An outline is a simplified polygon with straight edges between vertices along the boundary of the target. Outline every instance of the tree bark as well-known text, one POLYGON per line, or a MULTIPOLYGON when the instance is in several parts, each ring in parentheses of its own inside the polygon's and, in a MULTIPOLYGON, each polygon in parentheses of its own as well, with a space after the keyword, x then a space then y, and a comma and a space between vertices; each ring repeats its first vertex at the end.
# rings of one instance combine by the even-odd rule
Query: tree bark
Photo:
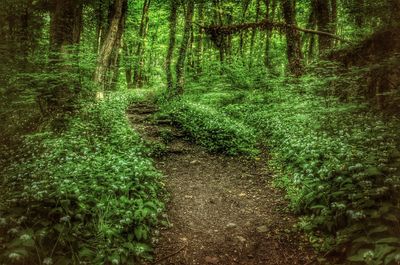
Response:
MULTIPOLYGON (((297 30, 293 28, 287 28, 286 33, 287 50, 288 66, 289 71, 292 75, 296 76, 300 76, 303 72, 303 66, 301 60, 302 60, 301 43, 300 36, 297 30)), ((296 28, 296 19, 295 4, 294 0, 283 0, 282 3, 283 16, 287 25, 291 25, 296 28)))
MULTIPOLYGON (((257 30, 255 29, 254 28, 251 35, 250 48, 250 53, 249 57, 250 67, 251 69, 253 62, 254 58, 254 49, 255 41, 257 33, 257 30)), ((260 13, 261 11, 260 0, 257 0, 256 5, 256 24, 259 20, 260 13)))
POLYGON ((63 52, 65 47, 66 46, 76 44, 80 42, 80 36, 82 28, 82 5, 76 1, 72 0, 56 0, 54 4, 53 11, 51 14, 50 31, 50 46, 53 52, 63 52))
MULTIPOLYGON (((330 23, 330 10, 329 1, 325 0, 313 0, 313 7, 315 16, 317 23, 318 31, 331 32, 332 29, 330 23)), ((318 43, 319 53, 321 54, 332 47, 332 39, 327 36, 321 35, 318 38, 318 43)))
MULTIPOLYGON (((196 71, 199 75, 202 71, 202 61, 204 48, 203 45, 203 39, 204 29, 201 27, 199 27, 196 41, 197 45, 196 50, 196 61, 195 65, 196 71)), ((202 1, 198 6, 198 20, 201 26, 202 25, 204 24, 204 4, 202 1)))
POLYGON ((362 28, 364 25, 365 18, 364 20, 365 12, 365 0, 355 0, 354 2, 355 6, 353 6, 354 14, 355 24, 358 28, 362 28))
POLYGON ((165 63, 166 67, 166 75, 167 81, 168 95, 171 96, 173 95, 174 85, 173 76, 171 68, 174 51, 175 48, 176 38, 177 18, 178 0, 170 0, 170 6, 169 27, 169 44, 165 63))
POLYGON ((183 37, 179 52, 179 54, 176 66, 176 78, 177 82, 176 87, 176 94, 179 95, 183 94, 184 88, 185 69, 185 65, 186 55, 190 37, 190 35, 192 27, 192 22, 194 10, 194 0, 188 0, 186 13, 185 16, 185 21, 183 37))
POLYGON ((148 29, 149 20, 149 16, 148 14, 151 2, 151 0, 144 0, 140 25, 138 34, 140 39, 139 39, 135 55, 136 65, 135 63, 134 77, 134 81, 137 87, 142 87, 144 82, 143 78, 144 58, 144 54, 145 50, 146 40, 148 29))
MULTIPOLYGON (((251 0, 246 0, 242 1, 242 10, 241 23, 244 23, 246 18, 247 13, 249 5, 250 5, 251 0)), ((239 52, 242 57, 243 57, 243 53, 245 42, 246 34, 245 32, 241 32, 240 35, 239 52)))
POLYGON ((97 65, 94 76, 94 81, 104 89, 107 84, 107 75, 109 74, 110 68, 113 62, 113 58, 115 62, 115 56, 113 57, 113 52, 119 52, 121 35, 123 31, 124 19, 126 11, 127 5, 127 0, 114 0, 114 8, 113 13, 107 34, 100 49, 97 65))
MULTIPOLYGON (((271 67, 270 56, 270 47, 271 37, 272 33, 270 28, 265 31, 265 42, 264 59, 264 63, 265 67, 269 68, 271 67)), ((264 0, 264 4, 266 8, 265 19, 267 21, 274 21, 275 17, 275 13, 277 2, 276 0, 272 0, 272 4, 270 0, 264 0)))
POLYGON ((393 27, 398 27, 400 24, 400 1, 398 0, 389 0, 390 7, 391 9, 390 20, 389 25, 393 27))
MULTIPOLYGON (((309 35, 311 36, 305 35, 304 34, 303 41, 308 45, 307 48, 307 59, 309 62, 313 60, 314 57, 315 43, 316 38, 314 34, 309 35)), ((314 8, 311 8, 308 20, 307 27, 308 29, 312 29, 313 31, 316 27, 316 23, 315 10, 314 8)))
POLYGON ((123 16, 121 20, 120 19, 120 24, 118 29, 117 36, 111 57, 111 62, 109 71, 110 73, 108 80, 107 88, 113 90, 116 86, 118 82, 119 77, 120 51, 122 44, 122 39, 125 27, 125 15, 126 7, 124 6, 123 16))
MULTIPOLYGON (((50 56, 51 62, 51 68, 58 73, 69 73, 75 69, 63 63, 66 58, 70 55, 74 56, 78 51, 73 45, 79 44, 80 40, 80 36, 82 29, 82 3, 74 0, 56 0, 51 8, 50 35, 50 49, 52 53, 50 56)), ((55 84, 51 90, 43 91, 39 96, 38 101, 43 114, 48 115, 52 113, 61 113, 61 117, 74 110, 76 100, 80 91, 79 80, 75 80, 70 77, 65 80, 61 78, 55 80, 55 84)), ((54 126, 59 128, 59 125, 54 126)))
MULTIPOLYGON (((133 87, 134 86, 133 79, 133 69, 131 64, 130 62, 126 64, 125 74, 127 87, 129 89, 133 87)), ((130 60, 132 57, 132 53, 131 48, 129 44, 125 43, 124 47, 125 57, 126 60, 130 60)))
MULTIPOLYGON (((225 55, 226 43, 225 36, 216 36, 214 42, 216 45, 219 51, 219 57, 221 65, 222 65, 225 59, 225 55)), ((220 10, 220 2, 217 0, 213 0, 214 14, 213 19, 213 23, 216 25, 223 26, 223 21, 222 16, 220 10)))

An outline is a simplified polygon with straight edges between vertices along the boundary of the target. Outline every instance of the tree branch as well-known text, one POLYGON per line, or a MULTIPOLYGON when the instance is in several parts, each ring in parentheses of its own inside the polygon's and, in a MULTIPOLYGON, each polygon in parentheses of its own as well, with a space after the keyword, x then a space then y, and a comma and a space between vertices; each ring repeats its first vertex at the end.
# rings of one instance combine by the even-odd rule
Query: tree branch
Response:
POLYGON ((267 20, 262 21, 253 23, 249 23, 226 25, 215 25, 203 26, 196 23, 199 27, 203 28, 206 33, 210 36, 213 41, 218 39, 220 36, 224 36, 234 34, 246 30, 250 29, 271 30, 277 30, 281 31, 294 30, 300 31, 305 33, 321 35, 325 36, 344 42, 350 43, 351 42, 332 33, 314 30, 301 28, 295 25, 289 25, 285 23, 281 22, 274 22, 267 20))

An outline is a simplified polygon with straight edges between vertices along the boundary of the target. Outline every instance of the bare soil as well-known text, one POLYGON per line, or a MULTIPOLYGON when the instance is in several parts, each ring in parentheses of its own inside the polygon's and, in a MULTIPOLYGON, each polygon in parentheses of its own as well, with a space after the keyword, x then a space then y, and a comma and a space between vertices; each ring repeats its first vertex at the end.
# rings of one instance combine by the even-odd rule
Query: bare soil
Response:
POLYGON ((272 186, 273 175, 266 168, 267 158, 252 159, 241 157, 231 157, 220 154, 212 154, 186 139, 183 133, 165 121, 155 122, 150 120, 152 115, 158 109, 149 103, 142 103, 131 107, 128 114, 134 128, 149 142, 165 142, 162 132, 169 131, 171 136, 166 146, 166 152, 155 159, 156 166, 166 176, 165 183, 170 198, 167 204, 167 215, 171 226, 161 228, 155 244, 155 261, 151 264, 172 264, 176 265, 191 264, 244 264, 249 265, 262 264, 266 265, 283 264, 311 264, 316 257, 311 248, 305 241, 304 236, 293 228, 297 218, 287 210, 287 203, 282 192, 272 186))

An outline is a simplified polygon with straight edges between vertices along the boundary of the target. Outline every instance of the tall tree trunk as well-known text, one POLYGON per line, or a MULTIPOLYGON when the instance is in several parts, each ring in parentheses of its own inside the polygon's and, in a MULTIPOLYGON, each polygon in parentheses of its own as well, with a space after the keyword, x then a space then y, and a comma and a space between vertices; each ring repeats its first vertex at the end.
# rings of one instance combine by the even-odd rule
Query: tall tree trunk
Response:
MULTIPOLYGON (((224 42, 224 51, 226 59, 228 59, 229 60, 232 54, 232 41, 233 37, 232 35, 228 35, 223 38, 224 42)), ((229 25, 233 23, 233 15, 232 15, 234 11, 232 6, 228 6, 228 11, 226 14, 226 23, 229 25)))
MULTIPOLYGON (((242 10, 241 23, 243 23, 246 21, 246 17, 249 6, 251 2, 251 0, 246 0, 242 1, 242 10)), ((240 55, 243 57, 245 41, 246 36, 246 32, 241 32, 240 34, 239 51, 240 55)))
POLYGON ((176 66, 176 78, 177 82, 176 87, 176 94, 179 95, 183 94, 184 88, 185 69, 185 65, 186 55, 190 37, 192 26, 192 22, 194 10, 194 0, 188 0, 186 13, 185 16, 185 21, 183 37, 180 49, 179 50, 179 54, 176 66))
POLYGON ((152 82, 151 81, 151 77, 153 76, 153 69, 157 67, 159 64, 159 58, 156 47, 158 43, 159 29, 159 25, 158 22, 155 26, 155 31, 154 29, 153 34, 151 37, 151 44, 149 50, 149 54, 147 62, 146 72, 150 73, 149 74, 146 79, 145 81, 148 83, 152 82))
MULTIPOLYGON (((304 43, 308 44, 307 48, 307 61, 309 62, 313 60, 314 58, 315 39, 316 39, 314 34, 307 35, 305 34, 303 38, 304 43), (308 39, 308 43, 307 42, 308 39)), ((316 26, 315 8, 311 8, 311 9, 307 25, 307 29, 310 29, 315 30, 316 26)))
POLYGON ((52 51, 57 52, 63 52, 65 47, 66 46, 75 44, 79 43, 82 26, 82 4, 77 4, 77 1, 71 0, 56 0, 54 4, 54 8, 51 16, 50 29, 50 44, 52 51))
POLYGON ((105 10, 106 8, 108 13, 109 8, 108 6, 106 7, 103 1, 97 1, 96 12, 96 37, 95 50, 98 56, 100 53, 101 47, 104 40, 104 31, 106 30, 105 25, 105 18, 104 13, 106 12, 105 10))
MULTIPOLYGON (((82 28, 82 4, 73 0, 56 0, 53 4, 51 13, 50 30, 50 48, 52 52, 51 57, 51 66, 57 73, 69 73, 75 69, 70 67, 62 63, 68 55, 73 55, 78 51, 75 49, 71 49, 73 45, 80 43, 80 36, 82 28)), ((63 114, 62 116, 74 109, 74 103, 77 98, 80 88, 77 80, 73 80, 69 78, 66 80, 56 80, 57 84, 51 91, 43 91, 38 100, 42 111, 46 115, 55 112, 63 114)))
MULTIPOLYGON (((127 87, 129 89, 133 87, 134 83, 133 82, 133 69, 131 64, 130 62, 126 64, 125 74, 127 87)), ((125 55, 124 59, 130 61, 132 57, 132 53, 131 48, 129 44, 125 43, 124 48, 125 55)))
MULTIPOLYGON (((337 0, 332 0, 330 1, 331 11, 331 33, 336 34, 337 34, 338 13, 337 6, 337 0)), ((334 40, 333 39, 333 43, 334 47, 336 45, 336 41, 334 40)))
MULTIPOLYGON (((252 32, 250 46, 250 53, 249 57, 250 67, 251 69, 253 62, 255 40, 257 32, 257 29, 253 29, 252 32)), ((260 21, 259 20, 260 13, 261 11, 260 0, 257 0, 256 5, 256 22, 260 21)))
POLYGON ((174 87, 173 76, 171 68, 174 51, 175 48, 176 38, 177 18, 178 0, 170 0, 170 6, 169 27, 169 45, 165 63, 166 67, 166 71, 167 85, 169 97, 170 96, 174 95, 173 94, 174 87))
POLYGON ((26 68, 29 64, 28 60, 28 56, 32 46, 33 40, 29 31, 30 22, 32 14, 32 0, 28 0, 24 6, 24 10, 20 16, 20 22, 21 26, 19 34, 19 40, 20 44, 18 48, 19 53, 21 54, 22 67, 25 71, 27 69, 26 68))
POLYGON ((391 8, 391 12, 389 24, 390 26, 394 26, 396 27, 400 26, 400 1, 398 0, 389 0, 390 8, 391 8))
POLYGON ((331 16, 331 32, 334 34, 338 33, 337 32, 338 15, 338 11, 337 0, 330 0, 331 16))
MULTIPOLYGON (((269 68, 271 67, 270 54, 270 48, 271 38, 272 32, 268 29, 266 30, 265 41, 264 59, 264 63, 265 67, 269 68)), ((265 19, 273 21, 275 18, 276 4, 277 6, 277 0, 272 0, 272 4, 270 0, 264 0, 264 3, 266 8, 265 19)))
POLYGON ((187 64, 191 67, 189 68, 193 70, 195 65, 194 55, 194 41, 195 43, 194 31, 193 24, 192 27, 190 31, 191 32, 190 35, 188 49, 188 54, 187 56, 188 62, 187 64))
MULTIPOLYGON (((204 29, 201 27, 199 27, 198 33, 196 41, 197 45, 196 50, 196 71, 199 75, 202 71, 202 67, 203 51, 204 50, 203 43, 203 39, 204 29)), ((200 25, 204 25, 204 3, 202 2, 200 2, 198 6, 198 21, 200 25)))
MULTIPOLYGON (((318 30, 320 31, 327 32, 331 32, 330 17, 330 10, 329 1, 325 0, 314 0, 313 2, 313 6, 315 17, 317 22, 318 30)), ((329 37, 321 35, 319 35, 318 40, 319 53, 321 54, 323 53, 328 49, 332 47, 332 39, 329 37)))
POLYGON ((120 51, 122 44, 122 39, 125 27, 125 6, 124 8, 123 16, 120 22, 120 23, 117 34, 117 38, 115 42, 114 48, 112 52, 111 59, 110 70, 109 68, 110 75, 108 79, 108 83, 107 87, 112 90, 113 89, 115 89, 117 82, 118 84, 119 74, 120 55, 120 51))
MULTIPOLYGON (((301 60, 302 60, 301 43, 299 32, 294 29, 288 28, 286 31, 287 53, 288 63, 288 68, 290 73, 295 76, 300 76, 303 72, 303 66, 301 60)), ((282 7, 284 19, 287 25, 296 25, 296 21, 295 2, 294 0, 282 0, 282 7)))
POLYGON ((364 20, 365 12, 365 0, 355 0, 354 2, 355 6, 353 6, 354 13, 354 17, 355 25, 359 28, 361 29, 364 25, 365 18, 364 20))
MULTIPOLYGON (((217 45, 219 52, 219 57, 221 65, 222 66, 225 59, 226 41, 225 37, 220 35, 215 37, 218 39, 215 42, 217 45)), ((223 24, 222 13, 221 15, 220 8, 220 4, 219 0, 213 0, 213 6, 214 10, 213 19, 213 24, 222 26, 223 24)))
POLYGON ((149 16, 148 14, 151 2, 151 0, 144 0, 143 8, 142 11, 142 15, 139 30, 139 39, 135 55, 136 65, 135 63, 134 77, 134 81, 137 87, 141 87, 143 84, 143 78, 144 58, 144 54, 145 50, 146 40, 148 29, 149 20, 149 16))
POLYGON ((127 5, 127 0, 114 0, 114 6, 108 31, 106 36, 101 47, 98 59, 97 65, 94 76, 94 81, 104 89, 107 84, 107 75, 109 74, 110 68, 113 62, 113 52, 118 52, 120 43, 120 36, 122 31, 121 27, 125 24, 123 22, 126 11, 127 5))

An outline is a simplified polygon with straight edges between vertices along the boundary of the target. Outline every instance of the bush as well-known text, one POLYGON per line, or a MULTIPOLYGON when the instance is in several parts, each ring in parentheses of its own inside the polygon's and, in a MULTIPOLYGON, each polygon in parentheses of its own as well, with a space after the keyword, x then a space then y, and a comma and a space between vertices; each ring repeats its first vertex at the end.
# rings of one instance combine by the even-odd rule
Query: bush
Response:
POLYGON ((161 190, 160 175, 154 168, 151 160, 146 157, 147 151, 140 138, 130 127, 124 111, 132 101, 132 97, 112 93, 104 102, 87 104, 76 117, 69 121, 68 129, 62 134, 45 132, 27 136, 24 142, 25 153, 14 163, 2 171, 3 181, 3 198, 1 206, 0 231, 3 249, 0 260, 4 263, 28 264, 67 264, 85 262, 96 264, 131 264, 139 257, 150 257, 150 228, 156 224, 163 205, 159 198, 161 190))
POLYGON ((253 130, 247 128, 241 122, 235 121, 221 114, 210 108, 203 105, 189 102, 185 100, 179 100, 164 106, 163 110, 173 121, 181 126, 183 130, 187 133, 199 144, 205 147, 212 152, 222 152, 231 155, 243 154, 246 155, 252 155, 257 153, 256 146, 256 136, 253 130))

